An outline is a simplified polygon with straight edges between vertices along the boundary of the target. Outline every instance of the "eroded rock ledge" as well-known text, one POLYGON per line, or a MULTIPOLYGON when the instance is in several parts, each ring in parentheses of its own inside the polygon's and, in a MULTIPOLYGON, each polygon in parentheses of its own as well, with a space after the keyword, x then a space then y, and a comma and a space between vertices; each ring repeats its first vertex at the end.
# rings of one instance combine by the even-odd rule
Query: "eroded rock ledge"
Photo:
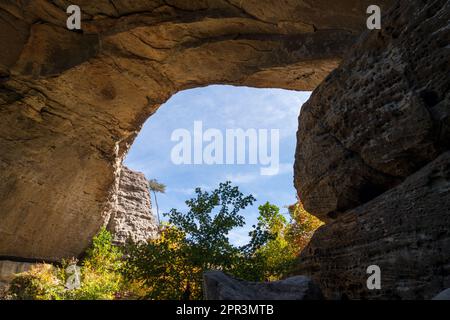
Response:
MULTIPOLYGON (((430 298, 449 285, 449 112, 449 2, 445 0, 400 0, 383 20, 383 30, 364 33, 350 51, 365 25, 365 10, 372 1, 212 1, 113 1, 74 1, 84 9, 83 34, 65 30, 65 1, 7 1, 0 4, 0 88, 0 255, 52 260, 78 255, 88 246, 91 238, 109 218, 118 193, 121 161, 144 121, 176 91, 215 83, 308 90, 313 89, 344 59, 341 65, 318 87, 300 114, 295 170, 295 185, 306 208, 329 223, 320 229, 300 258, 298 272, 309 275, 319 283, 326 297, 345 296, 352 298, 430 298), (378 264, 382 271, 382 291, 369 291, 364 287, 367 265, 378 264)), ((392 1, 377 1, 388 5, 392 1)))
POLYGON ((331 223, 319 228, 308 247, 301 253, 297 273, 311 276, 320 286, 325 296, 329 298, 338 298, 344 296, 354 299, 367 298, 430 299, 450 284, 450 152, 447 152, 391 190, 363 205, 347 212, 331 223), (367 275, 366 270, 369 265, 378 265, 381 270, 381 290, 368 290, 366 286, 367 275))

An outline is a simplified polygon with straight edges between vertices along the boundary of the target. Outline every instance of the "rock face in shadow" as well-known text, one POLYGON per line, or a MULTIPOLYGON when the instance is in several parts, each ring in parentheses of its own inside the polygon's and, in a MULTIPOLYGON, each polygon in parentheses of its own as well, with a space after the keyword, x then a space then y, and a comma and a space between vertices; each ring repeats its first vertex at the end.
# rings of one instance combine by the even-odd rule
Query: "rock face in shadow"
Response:
MULTIPOLYGON (((269 0, 255 1, 222 0, 200 1, 120 0, 78 1, 82 10, 82 32, 68 31, 66 27, 66 7, 63 1, 8 1, 0 2, 0 38, 2 45, 0 52, 0 151, 0 256, 8 256, 52 260, 78 255, 86 249, 92 238, 109 219, 117 192, 121 162, 145 120, 173 94, 180 90, 211 84, 226 84, 306 90, 312 90, 334 69, 365 27, 366 9, 371 1, 350 0, 331 2, 327 0, 305 1, 290 0, 279 2, 269 0)), ((380 4, 391 4, 391 0, 382 0, 380 4)))
POLYGON ((148 189, 148 182, 144 174, 132 171, 126 167, 122 167, 120 176, 119 185, 116 203, 112 205, 113 208, 107 228, 113 234, 113 243, 117 245, 124 245, 129 242, 140 243, 156 237, 158 233, 158 224, 152 212, 151 199, 148 189))
POLYGON ((204 273, 203 280, 204 300, 319 300, 323 298, 322 294, 318 286, 313 283, 310 279, 304 276, 297 276, 278 281, 261 283, 259 282, 251 282, 235 279, 219 271, 210 271, 204 273))
POLYGON ((425 4, 421 1, 399 1, 383 19, 383 30, 364 33, 342 63, 314 92, 310 99, 303 107, 299 119, 298 144, 296 154, 295 181, 299 195, 307 209, 328 223, 318 230, 300 257, 296 273, 308 275, 319 284, 326 298, 429 299, 450 285, 450 154, 449 150, 450 136, 450 67, 449 27, 450 5, 448 1, 433 0, 425 4), (381 267, 381 290, 368 290, 366 283, 369 276, 366 271, 371 264, 381 267))
POLYGON ((397 185, 407 177, 434 159, 450 147, 450 67, 449 30, 450 2, 443 0, 433 0, 424 5, 422 1, 400 1, 383 18, 382 30, 366 31, 338 68, 332 72, 314 92, 308 102, 303 105, 299 119, 295 168, 295 184, 300 198, 306 209, 325 221, 329 221, 340 213, 364 203, 397 185))
POLYGON ((403 183, 365 204, 347 212, 331 223, 320 227, 314 235, 310 243, 301 254, 296 273, 310 276, 320 287, 327 298, 338 298, 344 296, 353 299, 369 298, 374 299, 430 299, 442 290, 450 286, 450 152, 446 152, 431 163, 408 178, 403 183), (366 272, 369 265, 378 265, 381 270, 381 290, 368 290, 366 283, 369 276, 366 272))

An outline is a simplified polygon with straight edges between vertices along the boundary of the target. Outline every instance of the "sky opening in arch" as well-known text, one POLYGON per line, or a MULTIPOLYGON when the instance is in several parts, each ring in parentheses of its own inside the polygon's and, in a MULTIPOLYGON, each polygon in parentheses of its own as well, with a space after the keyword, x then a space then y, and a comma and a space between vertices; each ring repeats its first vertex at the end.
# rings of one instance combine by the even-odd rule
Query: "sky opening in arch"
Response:
POLYGON ((296 194, 293 184, 293 167, 299 111, 302 105, 310 96, 310 92, 306 92, 277 89, 262 89, 221 85, 210 86, 182 91, 174 95, 151 117, 147 120, 125 159, 124 164, 133 170, 143 172, 148 179, 156 179, 167 186, 166 194, 158 194, 159 213, 168 212, 172 207, 183 211, 186 207, 184 201, 192 197, 197 186, 205 190, 214 189, 221 182, 229 181, 238 186, 244 194, 253 194, 257 200, 254 205, 241 212, 246 217, 246 226, 231 232, 229 238, 235 245, 244 245, 248 240, 248 233, 252 225, 256 223, 258 206, 268 201, 280 207, 283 213, 287 212, 286 206, 296 202, 296 194), (195 121, 202 121, 204 131, 210 128, 218 129, 225 135, 225 129, 279 129, 280 137, 279 151, 280 159, 279 171, 277 175, 265 176, 260 174, 260 165, 241 164, 227 165, 175 165, 171 159, 171 150, 178 143, 171 140, 172 132, 177 129, 186 129, 193 133, 195 121))

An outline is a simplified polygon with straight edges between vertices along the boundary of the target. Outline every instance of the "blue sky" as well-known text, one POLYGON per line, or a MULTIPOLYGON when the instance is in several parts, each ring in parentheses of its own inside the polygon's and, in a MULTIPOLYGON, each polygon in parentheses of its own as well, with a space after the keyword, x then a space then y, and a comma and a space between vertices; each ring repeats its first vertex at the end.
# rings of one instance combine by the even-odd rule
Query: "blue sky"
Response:
POLYGON ((181 91, 175 95, 147 120, 125 160, 125 165, 134 170, 142 172, 150 179, 156 178, 167 186, 166 194, 158 194, 159 212, 168 212, 172 207, 181 210, 186 208, 184 201, 192 197, 195 188, 200 187, 206 191, 217 187, 219 183, 229 180, 239 187, 244 194, 253 194, 258 202, 241 213, 246 217, 247 226, 230 233, 230 240, 237 245, 245 244, 248 239, 247 233, 256 221, 258 205, 268 201, 281 207, 283 212, 287 212, 284 206, 295 203, 296 199, 293 184, 293 162, 296 143, 297 118, 302 104, 309 98, 310 92, 302 92, 277 89, 262 89, 217 85, 181 91), (211 128, 219 129, 225 135, 225 129, 280 129, 280 168, 277 175, 265 176, 260 174, 260 165, 205 165, 175 165, 171 160, 171 150, 178 143, 171 140, 172 132, 177 129, 186 129, 193 133, 194 121, 202 121, 204 130, 211 128))

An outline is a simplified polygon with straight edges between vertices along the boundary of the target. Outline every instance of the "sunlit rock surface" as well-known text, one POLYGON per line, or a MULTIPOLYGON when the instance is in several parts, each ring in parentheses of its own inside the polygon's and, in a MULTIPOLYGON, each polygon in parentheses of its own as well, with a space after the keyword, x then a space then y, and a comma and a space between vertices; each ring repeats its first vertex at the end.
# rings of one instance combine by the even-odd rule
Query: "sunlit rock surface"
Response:
POLYGON ((144 174, 130 170, 126 167, 122 167, 119 184, 116 203, 112 205, 113 208, 107 228, 113 234, 113 243, 117 245, 124 245, 131 242, 136 243, 141 243, 156 237, 158 233, 158 225, 152 211, 151 200, 148 188, 148 182, 144 174))

